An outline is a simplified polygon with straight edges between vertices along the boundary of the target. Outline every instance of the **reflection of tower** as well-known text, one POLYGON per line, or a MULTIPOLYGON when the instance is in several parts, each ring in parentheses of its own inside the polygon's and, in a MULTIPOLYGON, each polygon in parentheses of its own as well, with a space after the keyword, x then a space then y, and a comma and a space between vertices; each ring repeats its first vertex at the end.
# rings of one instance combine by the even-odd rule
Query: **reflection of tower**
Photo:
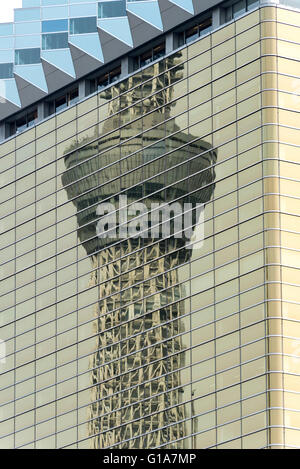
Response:
MULTIPOLYGON (((92 284, 98 285, 98 302, 96 313, 97 348, 91 361, 93 387, 89 429, 93 448, 103 448, 117 445, 121 448, 152 448, 185 437, 185 407, 182 403, 183 397, 180 369, 184 364, 184 348, 180 336, 183 329, 181 317, 184 313, 183 291, 179 283, 178 267, 190 259, 191 250, 185 248, 185 240, 172 237, 158 240, 137 238, 131 239, 100 239, 96 236, 97 206, 103 200, 115 203, 120 192, 125 190, 129 204, 144 197, 146 206, 151 202, 171 202, 180 197, 180 203, 205 203, 211 198, 213 190, 215 153, 211 151, 209 144, 203 141, 191 142, 195 138, 181 131, 171 117, 172 84, 181 77, 181 71, 176 67, 153 79, 153 71, 148 83, 109 102, 111 116, 121 108, 121 123, 118 117, 110 117, 102 128, 104 136, 66 154, 65 161, 67 169, 62 179, 68 195, 77 207, 78 235, 93 264, 92 284), (108 134, 127 122, 123 129, 108 134), (167 91, 161 89, 169 84, 167 91), (189 190, 196 193, 189 196, 189 190)), ((122 84, 109 89, 105 95, 108 100, 123 92, 122 84)), ((183 440, 168 447, 181 448, 185 444, 183 440)), ((176 66, 176 56, 168 60, 170 66, 176 66)), ((162 64, 156 64, 157 72, 162 64)))

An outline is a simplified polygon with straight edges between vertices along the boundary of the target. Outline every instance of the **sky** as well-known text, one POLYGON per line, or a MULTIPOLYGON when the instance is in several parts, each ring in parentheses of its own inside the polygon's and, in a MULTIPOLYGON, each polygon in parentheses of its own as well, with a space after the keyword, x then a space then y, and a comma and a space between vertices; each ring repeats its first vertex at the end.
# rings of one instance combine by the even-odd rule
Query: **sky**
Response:
POLYGON ((14 8, 21 8, 22 6, 22 0, 0 0, 0 23, 8 22, 12 22, 13 20, 13 12, 14 8))

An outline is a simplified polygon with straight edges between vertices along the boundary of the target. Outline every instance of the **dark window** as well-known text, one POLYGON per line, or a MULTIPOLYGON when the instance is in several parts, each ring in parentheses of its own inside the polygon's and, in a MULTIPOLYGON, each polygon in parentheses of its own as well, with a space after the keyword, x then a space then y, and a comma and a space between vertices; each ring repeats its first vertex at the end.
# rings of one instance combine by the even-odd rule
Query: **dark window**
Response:
POLYGON ((25 114, 9 124, 9 132, 10 136, 23 131, 30 127, 34 126, 37 121, 38 113, 37 114, 37 109, 34 109, 34 110, 25 114))
POLYGON ((78 87, 77 87, 72 90, 57 98, 49 102, 48 103, 48 115, 58 112, 74 104, 78 101, 79 96, 79 92, 78 87))
POLYGON ((233 18, 237 18, 241 15, 247 11, 251 10, 259 6, 259 0, 240 0, 236 2, 235 2, 230 6, 225 9, 225 22, 230 22, 233 18))
POLYGON ((210 18, 206 20, 199 24, 199 35, 201 36, 205 34, 206 34, 212 30, 212 19, 210 18))
POLYGON ((18 65, 33 64, 40 63, 40 49, 38 48, 34 48, 32 49, 21 49, 15 50, 15 64, 18 65))
POLYGON ((100 90, 104 88, 109 85, 109 74, 106 74, 100 77, 96 80, 97 88, 99 90, 100 90))
POLYGON ((58 20, 54 20, 44 21, 42 23, 42 32, 45 33, 53 32, 68 31, 68 20, 66 19, 62 19, 58 20))
POLYGON ((145 52, 144 53, 133 58, 133 66, 134 70, 136 70, 149 64, 156 60, 157 60, 165 55, 165 43, 162 43, 145 52))
POLYGON ((70 34, 79 34, 97 32, 97 18, 95 17, 88 17, 84 18, 71 18, 70 21, 70 34))
POLYGON ((235 18, 246 12, 246 0, 240 0, 240 1, 234 4, 233 7, 233 18, 235 18))
POLYGON ((185 43, 188 43, 193 41, 197 38, 199 37, 198 30, 198 26, 194 26, 185 32, 185 43))
POLYGON ((259 0, 247 0, 247 9, 250 10, 255 8, 259 6, 259 0))
POLYGON ((117 1, 107 1, 98 3, 98 17, 101 18, 119 17, 126 16, 126 1, 124 0, 119 0, 117 1))
POLYGON ((11 63, 3 63, 5 64, 0 64, 0 79, 13 78, 13 64, 11 63))
POLYGON ((142 67, 145 66, 149 64, 153 61, 153 53, 152 48, 151 50, 146 52, 143 54, 139 56, 140 61, 140 65, 138 66, 142 67))
POLYGON ((233 17, 232 10, 232 6, 231 6, 225 9, 225 22, 227 22, 231 21, 233 17))
POLYGON ((26 116, 24 116, 17 120, 16 121, 16 131, 17 133, 22 131, 26 129, 27 127, 27 121, 26 116))
POLYGON ((75 104, 78 100, 79 96, 79 92, 77 87, 76 89, 75 89, 69 93, 69 105, 71 105, 75 104))
POLYGON ((110 77, 110 83, 112 83, 120 79, 121 73, 121 67, 119 67, 113 70, 109 73, 110 77))
POLYGON ((27 114, 27 127, 31 127, 36 123, 38 115, 37 114, 37 110, 35 110, 32 112, 27 114))
POLYGON ((67 95, 63 95, 65 96, 60 97, 55 100, 55 112, 59 112, 60 111, 68 106, 67 95))
POLYGON ((55 34, 43 34, 42 37, 42 49, 44 50, 59 49, 68 48, 68 33, 59 33, 55 34))
POLYGON ((178 34, 179 43, 178 45, 180 46, 184 44, 187 44, 195 40, 200 36, 206 34, 212 30, 212 18, 208 18, 182 32, 178 34))
POLYGON ((153 48, 153 61, 157 60, 165 55, 165 44, 163 43, 159 45, 158 46, 153 48))
POLYGON ((105 74, 98 77, 94 80, 91 81, 91 92, 93 92, 97 90, 99 91, 120 79, 121 73, 121 68, 120 66, 110 71, 105 74))

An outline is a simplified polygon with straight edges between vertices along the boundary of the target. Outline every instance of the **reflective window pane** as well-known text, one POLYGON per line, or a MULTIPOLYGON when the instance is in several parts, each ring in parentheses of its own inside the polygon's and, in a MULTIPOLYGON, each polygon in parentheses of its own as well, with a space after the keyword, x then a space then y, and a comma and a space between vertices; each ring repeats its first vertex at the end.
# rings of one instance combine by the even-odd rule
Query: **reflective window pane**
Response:
POLYGON ((62 20, 57 20, 43 21, 42 24, 42 32, 45 33, 51 32, 68 31, 68 20, 66 19, 60 19, 62 20))
POLYGON ((18 65, 33 64, 40 63, 40 49, 38 48, 33 48, 31 49, 20 49, 15 51, 15 64, 18 65))
POLYGON ((70 21, 70 33, 73 34, 79 34, 97 32, 97 18, 95 17, 88 17, 86 18, 71 18, 70 21))
POLYGON ((1 62, 0 67, 0 79, 11 78, 13 78, 13 63, 2 64, 1 62))
POLYGON ((56 34, 43 34, 42 37, 42 49, 44 50, 55 49, 59 49, 68 48, 68 33, 58 33, 56 34))
POLYGON ((126 16, 126 1, 124 0, 114 0, 116 1, 111 1, 99 2, 98 5, 98 17, 101 18, 119 17, 126 16))

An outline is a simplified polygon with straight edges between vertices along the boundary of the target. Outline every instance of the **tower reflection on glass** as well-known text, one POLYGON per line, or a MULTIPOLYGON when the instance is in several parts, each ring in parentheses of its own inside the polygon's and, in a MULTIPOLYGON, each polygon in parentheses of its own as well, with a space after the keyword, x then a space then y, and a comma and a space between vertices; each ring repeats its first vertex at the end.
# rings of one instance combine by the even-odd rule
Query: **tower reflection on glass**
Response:
MULTIPOLYGON (((162 445, 166 448, 185 448, 186 415, 180 369, 184 366, 184 347, 180 336, 184 329, 181 317, 185 314, 184 293, 178 274, 178 268, 192 257, 192 249, 186 249, 186 240, 172 236, 158 239, 137 237, 124 239, 98 237, 96 231, 98 221, 97 208, 102 201, 116 204, 120 193, 126 194, 129 205, 141 199, 148 206, 152 202, 204 204, 211 199, 214 188, 216 154, 208 143, 180 130, 171 114, 173 90, 172 85, 183 76, 179 52, 166 60, 169 70, 154 78, 161 70, 162 62, 151 66, 147 83, 126 93, 126 88, 134 86, 135 76, 101 93, 108 103, 110 116, 102 128, 100 137, 97 129, 93 138, 74 145, 65 156, 66 171, 62 178, 69 199, 72 199, 77 209, 78 236, 92 262, 93 268, 91 283, 98 286, 95 327, 97 336, 97 347, 91 359, 92 388, 89 421, 89 432, 92 448, 154 448, 162 445)), ((193 212, 193 225, 197 223, 195 210, 193 212)))

